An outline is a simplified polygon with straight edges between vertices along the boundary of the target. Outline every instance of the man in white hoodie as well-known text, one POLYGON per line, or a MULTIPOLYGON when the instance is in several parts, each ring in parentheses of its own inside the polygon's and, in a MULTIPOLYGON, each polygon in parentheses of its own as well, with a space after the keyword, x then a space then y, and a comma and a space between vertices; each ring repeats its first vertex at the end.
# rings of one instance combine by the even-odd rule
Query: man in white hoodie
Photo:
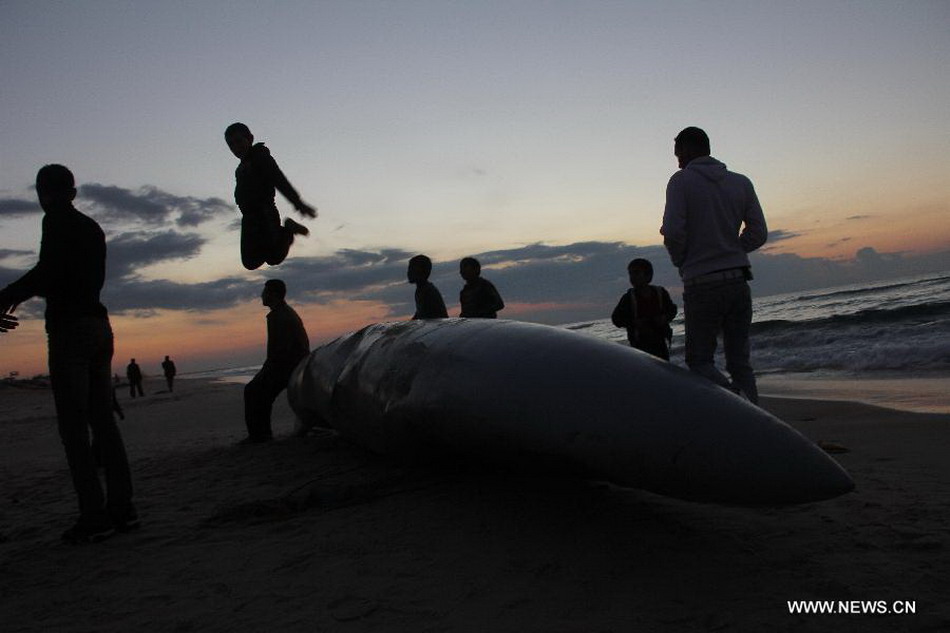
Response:
POLYGON ((763 245, 767 238, 767 225, 752 183, 747 177, 727 170, 726 165, 711 157, 709 140, 704 130, 688 126, 676 136, 674 147, 680 170, 671 177, 667 186, 666 203, 661 233, 673 264, 678 267, 683 281, 686 337, 685 359, 690 369, 733 391, 740 391, 754 403, 758 401, 756 382, 750 362, 749 332, 752 318, 751 292, 747 281, 752 278, 748 254, 763 245), (721 332, 729 380, 715 366, 714 355, 721 332))

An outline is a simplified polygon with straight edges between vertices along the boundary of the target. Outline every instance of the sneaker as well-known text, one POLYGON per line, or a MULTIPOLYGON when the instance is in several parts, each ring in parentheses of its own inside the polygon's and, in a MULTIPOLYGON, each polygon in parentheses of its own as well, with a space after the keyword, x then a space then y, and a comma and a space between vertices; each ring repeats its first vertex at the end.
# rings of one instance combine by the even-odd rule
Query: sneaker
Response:
POLYGON ((108 538, 115 534, 115 528, 110 521, 106 520, 100 521, 93 521, 80 519, 74 526, 63 533, 62 538, 65 542, 72 544, 94 543, 99 542, 108 538))
POLYGON ((303 225, 290 218, 286 218, 284 221, 284 227, 290 230, 294 235, 309 236, 309 229, 303 225))

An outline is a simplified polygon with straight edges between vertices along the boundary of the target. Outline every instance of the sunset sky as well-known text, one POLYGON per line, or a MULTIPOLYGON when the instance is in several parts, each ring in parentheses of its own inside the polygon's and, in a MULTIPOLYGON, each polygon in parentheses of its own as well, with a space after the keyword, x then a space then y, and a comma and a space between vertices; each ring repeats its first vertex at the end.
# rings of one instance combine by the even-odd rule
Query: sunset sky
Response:
MULTIPOLYGON (((406 259, 422 251, 437 261, 433 280, 457 315, 459 257, 477 255, 509 304, 502 317, 558 323, 605 317, 625 287, 625 263, 634 256, 648 256, 657 267, 657 281, 677 292, 678 281, 658 236, 667 179, 676 169, 671 140, 685 125, 700 125, 711 135, 713 155, 753 180, 770 225, 770 242, 753 260, 758 295, 950 268, 950 72, 950 4, 944 0, 909 2, 793 2, 403 1, 57 2, 0 0, 0 285, 7 285, 36 262, 42 215, 31 186, 38 168, 50 162, 68 165, 81 185, 77 207, 101 222, 109 241, 109 276, 103 297, 116 329, 116 372, 133 356, 152 374, 166 353, 185 371, 262 361, 265 311, 258 298, 264 279, 283 277, 315 343, 378 320, 406 318, 412 311, 412 287, 405 283, 406 259), (248 273, 240 265, 233 190, 236 161, 223 142, 223 129, 242 120, 265 142, 303 198, 321 211, 284 265, 248 273)), ((41 299, 20 306, 21 328, 0 338, 0 375, 46 371, 41 299)), ((278 197, 282 215, 294 212, 278 197)))

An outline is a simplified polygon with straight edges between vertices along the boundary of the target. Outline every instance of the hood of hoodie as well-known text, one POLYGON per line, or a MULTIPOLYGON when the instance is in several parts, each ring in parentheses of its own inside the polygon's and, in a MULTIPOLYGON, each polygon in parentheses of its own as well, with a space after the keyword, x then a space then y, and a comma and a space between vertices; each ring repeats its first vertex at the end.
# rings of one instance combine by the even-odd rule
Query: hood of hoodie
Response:
POLYGON ((269 148, 267 148, 263 142, 259 142, 252 145, 248 152, 247 157, 251 160, 259 156, 269 156, 270 154, 269 148))
POLYGON ((700 174, 708 180, 713 182, 717 182, 723 179, 727 173, 726 165, 710 156, 703 156, 690 161, 684 169, 692 171, 700 174))

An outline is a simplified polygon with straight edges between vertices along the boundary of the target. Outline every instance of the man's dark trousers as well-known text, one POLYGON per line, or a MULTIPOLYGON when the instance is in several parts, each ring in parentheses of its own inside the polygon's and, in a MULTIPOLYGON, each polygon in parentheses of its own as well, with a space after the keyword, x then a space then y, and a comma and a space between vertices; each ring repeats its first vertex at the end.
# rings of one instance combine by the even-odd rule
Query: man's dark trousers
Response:
POLYGON ((271 425, 271 415, 273 403, 281 392, 286 388, 295 365, 284 366, 272 363, 265 363, 263 367, 245 387, 244 391, 245 411, 245 419, 249 438, 254 441, 266 441, 273 437, 271 425))
POLYGON ((50 376, 57 413, 59 431, 78 498, 81 518, 94 521, 101 520, 106 513, 115 518, 125 518, 131 510, 132 487, 127 457, 123 441, 112 412, 111 360, 113 355, 113 336, 108 317, 84 316, 48 326, 50 376), (90 428, 95 438, 105 472, 107 499, 103 492, 90 446, 90 428))

